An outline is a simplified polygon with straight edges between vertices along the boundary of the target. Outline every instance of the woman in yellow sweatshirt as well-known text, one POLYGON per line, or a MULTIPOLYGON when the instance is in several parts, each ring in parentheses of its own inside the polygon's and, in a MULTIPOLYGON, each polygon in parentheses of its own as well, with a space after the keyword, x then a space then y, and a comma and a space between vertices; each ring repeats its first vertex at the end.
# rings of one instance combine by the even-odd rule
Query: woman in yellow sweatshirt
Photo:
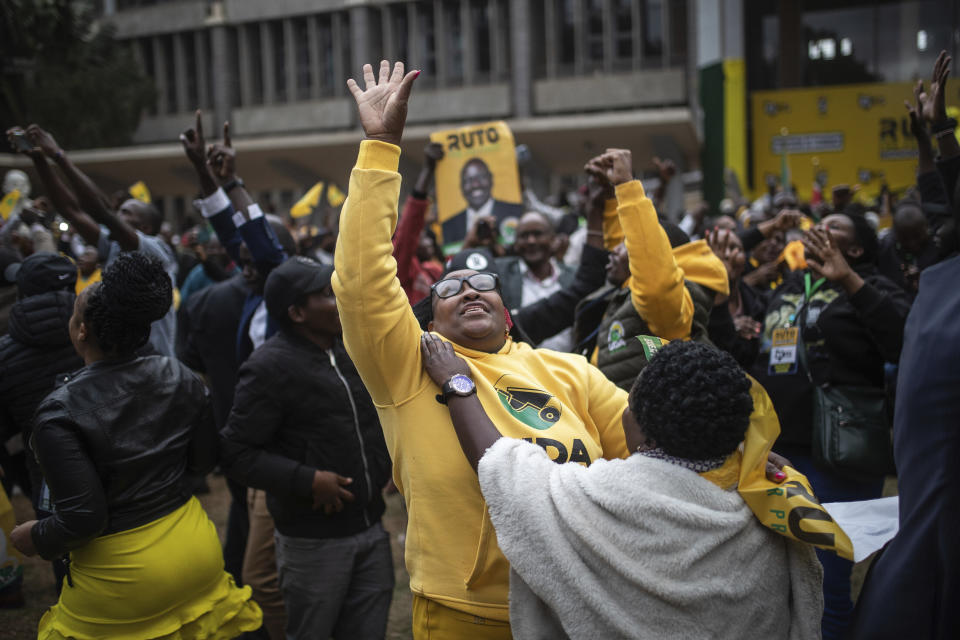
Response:
MULTIPOLYGON (((333 282, 342 322, 344 343, 376 405, 394 466, 394 480, 405 498, 409 514, 406 544, 406 564, 414 597, 414 629, 416 638, 510 638, 508 608, 509 565, 497 545, 476 476, 462 453, 439 387, 424 373, 420 350, 421 330, 397 278, 391 239, 397 220, 399 143, 406 115, 406 103, 417 71, 404 75, 402 62, 391 69, 382 61, 378 83, 369 64, 364 67, 366 91, 349 81, 366 135, 350 179, 349 197, 342 211, 333 282)), ((450 341, 469 364, 479 399, 504 436, 531 440, 559 462, 627 457, 627 450, 619 419, 627 404, 627 396, 580 356, 536 349, 507 337, 503 304, 496 290, 478 291, 466 280, 452 296, 440 298, 434 293, 434 320, 429 329, 450 341)), ((449 277, 465 277, 476 272, 453 272, 449 277)), ((552 550, 543 549, 545 562, 552 550)))

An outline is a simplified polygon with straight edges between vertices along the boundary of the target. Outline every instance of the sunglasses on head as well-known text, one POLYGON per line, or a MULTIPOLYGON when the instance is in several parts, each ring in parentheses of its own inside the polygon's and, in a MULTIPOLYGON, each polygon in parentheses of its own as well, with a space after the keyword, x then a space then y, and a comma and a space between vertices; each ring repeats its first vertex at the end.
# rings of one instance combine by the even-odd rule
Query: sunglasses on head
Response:
POLYGON ((499 277, 495 274, 483 272, 461 277, 449 277, 439 281, 432 285, 431 290, 440 298, 448 298, 460 293, 465 281, 474 291, 483 292, 499 289, 499 277))

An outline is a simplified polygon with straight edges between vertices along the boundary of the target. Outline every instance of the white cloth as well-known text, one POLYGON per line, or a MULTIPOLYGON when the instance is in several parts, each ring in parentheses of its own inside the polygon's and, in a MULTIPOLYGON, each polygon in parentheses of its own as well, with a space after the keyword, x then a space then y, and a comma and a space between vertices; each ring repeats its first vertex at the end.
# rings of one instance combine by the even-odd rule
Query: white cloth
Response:
MULTIPOLYGON (((522 284, 521 307, 525 307, 549 296, 562 288, 559 281, 560 271, 556 259, 550 258, 551 273, 547 278, 540 280, 531 272, 523 260, 518 261, 518 265, 522 278, 522 284)), ((569 352, 573 346, 573 329, 570 327, 538 343, 537 348, 546 348, 561 352, 569 352)))
POLYGON ((267 325, 268 313, 265 301, 262 301, 255 310, 250 322, 248 331, 248 335, 255 350, 261 346, 266 340, 267 325))
POLYGON ((822 505, 839 526, 849 537, 854 548, 854 562, 861 562, 884 546, 897 534, 899 527, 899 496, 861 501, 827 503, 822 505))
POLYGON ((797 543, 762 527, 736 491, 724 491, 696 473, 665 461, 636 455, 624 460, 600 460, 585 468, 577 463, 555 464, 538 445, 503 437, 486 452, 479 464, 479 481, 500 546, 511 565, 510 610, 512 631, 517 640, 564 637, 597 639, 632 638, 785 638, 796 639, 819 638, 822 609, 822 571, 811 546, 797 543))
POLYGON ((485 217, 492 215, 494 204, 494 200, 492 196, 478 209, 473 209, 468 206, 466 210, 466 229, 469 234, 469 229, 472 229, 477 219, 482 216, 485 217))

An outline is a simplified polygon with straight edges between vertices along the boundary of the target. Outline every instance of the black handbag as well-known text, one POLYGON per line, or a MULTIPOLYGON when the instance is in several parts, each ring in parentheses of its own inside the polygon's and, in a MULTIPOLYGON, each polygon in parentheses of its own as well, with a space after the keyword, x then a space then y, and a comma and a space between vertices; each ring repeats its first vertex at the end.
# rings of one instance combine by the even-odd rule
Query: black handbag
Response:
POLYGON ((849 476, 874 476, 895 474, 895 468, 891 427, 886 409, 886 395, 883 388, 867 386, 834 385, 828 384, 819 385, 814 381, 808 362, 805 342, 801 339, 798 348, 799 359, 813 387, 812 457, 818 466, 849 476))
POLYGON ((813 460, 821 466, 842 473, 860 475, 886 475, 895 473, 895 468, 890 428, 885 407, 886 397, 883 389, 874 387, 825 385, 814 387, 814 399, 812 449, 813 460))

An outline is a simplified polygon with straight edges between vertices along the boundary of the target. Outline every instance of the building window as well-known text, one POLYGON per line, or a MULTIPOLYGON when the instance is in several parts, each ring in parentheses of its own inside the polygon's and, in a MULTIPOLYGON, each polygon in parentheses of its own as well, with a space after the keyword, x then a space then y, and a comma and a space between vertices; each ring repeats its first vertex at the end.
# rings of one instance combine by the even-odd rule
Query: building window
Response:
MULTIPOLYGON (((238 38, 238 31, 235 27, 226 30, 227 50, 230 54, 227 58, 228 72, 227 79, 228 83, 227 92, 230 107, 239 107, 242 103, 240 68, 240 56, 238 38)), ((210 106, 214 106, 214 75, 211 38, 207 36, 206 40, 208 68, 207 76, 210 106)))
POLYGON ((269 31, 270 43, 272 54, 274 82, 273 100, 280 103, 288 101, 288 92, 286 72, 285 40, 283 30, 283 20, 278 20, 269 23, 269 31))
POLYGON ((658 62, 663 52, 663 0, 643 0, 643 16, 641 21, 643 26, 643 41, 644 45, 643 52, 645 60, 650 58, 649 62, 658 62))
POLYGON ((255 105, 264 104, 264 85, 262 61, 263 55, 263 46, 259 24, 253 23, 244 26, 247 43, 248 68, 245 73, 248 77, 243 80, 250 83, 249 99, 251 104, 255 105))
POLYGON ((632 68, 634 52, 634 5, 633 0, 615 0, 613 21, 614 33, 613 53, 615 69, 627 69, 632 68))
POLYGON ((463 38, 460 9, 460 4, 457 0, 452 2, 446 2, 441 5, 444 19, 444 27, 443 41, 445 45, 444 59, 445 63, 445 81, 447 85, 454 86, 462 84, 464 79, 464 63, 463 38))
POLYGON ((200 107, 197 60, 194 31, 180 34, 183 55, 186 96, 186 109, 192 110, 200 107))
POLYGON ((603 5, 603 0, 584 0, 583 5, 585 13, 586 36, 585 50, 584 71, 588 73, 603 70, 604 66, 604 50, 605 40, 603 27, 605 15, 603 5))
POLYGON ((176 89, 177 79, 177 72, 175 62, 174 51, 173 36, 168 35, 160 37, 160 49, 163 61, 165 71, 166 93, 163 107, 164 113, 177 113, 177 93, 176 89))
POLYGON ((416 12, 418 35, 416 43, 416 59, 420 61, 419 67, 423 70, 427 80, 436 78, 437 67, 436 54, 436 44, 434 24, 434 12, 432 3, 416 3, 416 12))
POLYGON ((474 61, 475 71, 478 79, 490 79, 492 69, 490 12, 488 2, 484 0, 471 0, 469 9, 471 14, 471 24, 473 32, 474 54, 474 61))
POLYGON ((387 54, 390 59, 407 61, 409 50, 409 34, 408 11, 406 5, 393 5, 387 8, 388 14, 388 19, 384 21, 384 29, 389 31, 389 38, 387 38, 391 45, 391 49, 387 54))
MULTIPOLYGON (((138 42, 143 68, 145 75, 152 79, 156 79, 156 71, 153 44, 151 38, 141 38, 138 42)), ((149 116, 154 116, 158 115, 157 99, 148 104, 147 112, 149 116)))
POLYGON ((310 61, 310 48, 309 25, 306 18, 293 19, 293 27, 296 73, 296 100, 307 100, 311 98, 312 80, 312 73, 310 61))

